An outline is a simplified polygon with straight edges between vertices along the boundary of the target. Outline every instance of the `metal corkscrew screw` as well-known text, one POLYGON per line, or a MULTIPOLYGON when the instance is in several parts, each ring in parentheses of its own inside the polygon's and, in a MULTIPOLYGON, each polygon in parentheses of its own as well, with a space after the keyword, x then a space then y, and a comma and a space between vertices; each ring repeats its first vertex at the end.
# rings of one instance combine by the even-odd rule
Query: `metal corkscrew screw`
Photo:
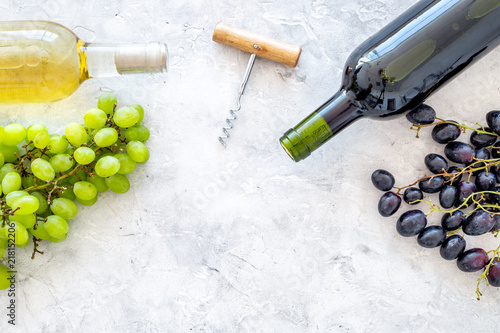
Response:
POLYGON ((219 137, 219 142, 227 148, 227 140, 230 136, 229 132, 234 126, 234 122, 237 118, 237 113, 241 108, 241 99, 250 76, 255 60, 257 56, 270 60, 279 62, 293 68, 297 63, 301 53, 300 47, 284 43, 274 39, 220 22, 214 30, 213 39, 216 42, 234 47, 238 49, 251 54, 240 87, 237 98, 237 106, 229 111, 230 115, 226 120, 226 126, 222 128, 223 135, 219 137))

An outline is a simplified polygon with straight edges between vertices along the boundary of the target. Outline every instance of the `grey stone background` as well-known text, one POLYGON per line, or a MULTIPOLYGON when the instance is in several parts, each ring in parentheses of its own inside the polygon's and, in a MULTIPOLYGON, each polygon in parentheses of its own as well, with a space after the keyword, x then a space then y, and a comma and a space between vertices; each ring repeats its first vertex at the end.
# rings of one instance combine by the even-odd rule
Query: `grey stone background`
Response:
MULTIPOLYGON (((430 137, 430 129, 423 130, 418 140, 405 118, 382 123, 363 119, 344 131, 304 161, 294 164, 278 145, 278 138, 337 91, 344 62, 352 49, 417 1, 385 0, 230 1, 226 0, 116 1, 25 0, 0 2, 3 20, 39 19, 59 22, 88 42, 129 42, 162 41, 168 44, 170 65, 167 75, 147 75, 88 80, 70 98, 50 104, 0 106, 2 125, 17 121, 26 125, 43 121, 53 133, 62 133, 67 123, 82 121, 85 110, 95 107, 98 95, 104 91, 116 92, 120 105, 141 103, 146 111, 145 123, 153 134, 147 143, 152 157, 129 177, 133 188, 125 194, 104 193, 93 207, 80 207, 65 243, 41 245, 46 254, 31 261, 31 248, 17 251, 17 328, 9 326, 5 315, 0 310, 0 330, 4 332, 460 332, 496 331, 500 290, 482 285, 483 299, 477 302, 475 292, 478 275, 461 273, 453 262, 442 261, 437 249, 421 249, 414 239, 401 238, 395 231, 395 218, 381 218, 376 209, 381 193, 372 187, 369 176, 377 167, 391 170, 400 186, 409 184, 425 173, 423 158, 427 153, 443 151, 430 137), (214 26, 221 21, 301 46, 304 50, 296 69, 258 58, 242 100, 242 108, 226 150, 216 140, 230 108, 235 106, 236 96, 249 55, 211 41, 214 26)), ((500 106, 498 74, 500 65, 498 49, 428 100, 441 117, 469 124, 484 123, 485 113, 500 106)), ((469 243, 496 249, 498 241, 488 234, 469 243)), ((0 307, 6 314, 7 296, 0 296, 0 307)))

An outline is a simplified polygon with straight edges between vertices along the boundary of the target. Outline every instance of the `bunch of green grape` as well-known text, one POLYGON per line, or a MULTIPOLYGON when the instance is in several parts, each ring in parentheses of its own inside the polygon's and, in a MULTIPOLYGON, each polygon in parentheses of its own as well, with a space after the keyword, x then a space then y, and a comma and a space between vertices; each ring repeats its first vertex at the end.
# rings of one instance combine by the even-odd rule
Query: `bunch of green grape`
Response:
MULTIPOLYGON (((145 163, 149 158, 149 152, 144 142, 148 140, 150 133, 147 127, 141 124, 144 116, 144 109, 138 104, 117 108, 117 97, 110 92, 99 96, 97 108, 88 110, 84 116, 84 124, 72 123, 65 127, 64 135, 50 134, 44 124, 35 124, 26 128, 20 124, 10 124, 0 128, 0 204, 2 219, 0 223, 0 259, 14 246, 24 248, 33 243, 33 259, 36 252, 43 253, 38 248, 40 241, 59 243, 66 239, 70 227, 68 222, 77 215, 78 206, 75 202, 85 206, 93 205, 97 200, 98 194, 109 190, 118 193, 126 193, 131 186, 126 175, 132 172, 138 163, 145 163)), ((6 267, 0 266, 0 289, 7 289, 10 272, 6 267)))

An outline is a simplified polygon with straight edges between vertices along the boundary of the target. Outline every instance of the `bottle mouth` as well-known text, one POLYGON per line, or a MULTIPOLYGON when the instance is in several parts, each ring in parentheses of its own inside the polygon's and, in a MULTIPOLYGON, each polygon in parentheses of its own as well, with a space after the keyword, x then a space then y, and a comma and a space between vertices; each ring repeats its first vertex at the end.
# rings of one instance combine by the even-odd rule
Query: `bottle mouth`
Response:
POLYGON ((307 157, 312 153, 306 144, 297 132, 293 129, 289 129, 280 139, 280 143, 283 148, 288 155, 296 162, 298 162, 303 159, 307 157))

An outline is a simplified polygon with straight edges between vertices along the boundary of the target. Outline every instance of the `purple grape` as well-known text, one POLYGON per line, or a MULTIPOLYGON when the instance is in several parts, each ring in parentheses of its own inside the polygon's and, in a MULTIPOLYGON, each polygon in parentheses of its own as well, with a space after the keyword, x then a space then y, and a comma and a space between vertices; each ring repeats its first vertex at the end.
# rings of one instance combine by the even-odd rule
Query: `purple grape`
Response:
MULTIPOLYGON (((486 160, 490 159, 490 151, 486 148, 477 148, 475 151, 475 156, 476 160, 486 160)), ((475 161, 470 165, 475 168, 483 168, 478 170, 473 171, 473 175, 476 176, 483 171, 487 169, 487 164, 484 162, 475 161)))
POLYGON ((420 190, 426 193, 436 193, 440 191, 444 185, 444 180, 445 180, 443 176, 430 176, 421 180, 418 184, 420 190))
POLYGON ((417 200, 422 200, 423 198, 423 193, 420 189, 413 187, 411 187, 406 189, 403 195, 403 198, 406 203, 412 205, 418 204, 420 202, 417 200), (417 201, 419 202, 414 202, 417 201))
MULTIPOLYGON (((496 141, 498 137, 495 134, 491 133, 492 134, 480 133, 479 133, 475 131, 471 134, 470 139, 470 141, 474 146, 479 148, 483 147, 487 147, 493 145, 496 141)), ((488 132, 492 132, 490 128, 485 128, 484 131, 488 132)), ((482 128, 478 128, 478 130, 483 130, 482 128)))
POLYGON ((421 105, 409 112, 406 116, 407 120, 416 125, 426 125, 431 124, 435 121, 436 114, 435 110, 431 107, 427 105, 423 104, 421 104, 421 105))
POLYGON ((397 232, 401 235, 405 237, 409 237, 418 235, 425 228, 427 224, 427 220, 426 216, 422 211, 418 210, 411 210, 402 214, 396 222, 396 226, 397 232))
POLYGON ((489 112, 488 112, 486 116, 486 120, 489 128, 495 133, 500 135, 500 111, 494 110, 489 112))
POLYGON ((444 240, 441 246, 440 250, 440 254, 443 259, 448 260, 453 260, 458 258, 464 251, 466 247, 466 242, 464 238, 458 235, 452 235, 444 240))
POLYGON ((429 154, 425 157, 424 162, 427 167, 432 173, 436 174, 440 174, 448 170, 449 164, 448 166, 448 162, 443 156, 436 154, 431 153, 433 154, 429 154))
POLYGON ((445 213, 442 217, 441 222, 442 227, 447 231, 452 231, 456 230, 460 227, 461 227, 465 219, 463 212, 459 210, 455 210, 457 211, 453 211, 450 215, 449 213, 445 213))
POLYGON ((444 151, 446 156, 450 161, 461 164, 465 164, 467 165, 474 161, 475 153, 475 149, 469 144, 457 141, 455 141, 447 144, 444 151))
POLYGON ((461 132, 460 128, 459 128, 458 124, 443 123, 435 126, 432 131, 432 137, 434 141, 441 144, 445 144, 451 142, 455 140, 460 136, 461 132))
POLYGON ((494 216, 493 214, 494 224, 494 225, 492 229, 491 228, 491 232, 496 232, 500 230, 500 215, 496 214, 494 216))
POLYGON ((459 195, 459 191, 456 187, 449 185, 444 185, 439 194, 439 200, 441 207, 447 209, 453 207, 456 203, 458 199, 459 195))
POLYGON ((439 246, 443 243, 446 238, 446 231, 440 226, 429 226, 420 232, 417 238, 417 243, 423 247, 430 248, 434 248, 439 246))
POLYGON ((458 257, 457 261, 457 265, 460 270, 466 272, 475 272, 483 269, 489 260, 488 256, 484 250, 479 248, 474 248, 464 252, 458 257))
POLYGON ((459 197, 457 201, 457 205, 461 204, 466 200, 474 193, 478 190, 477 189, 476 185, 472 182, 468 181, 461 181, 458 186, 459 192, 459 197))
POLYGON ((496 142, 491 148, 491 156, 496 159, 499 158, 500 158, 500 142, 496 142))
POLYGON ((395 180, 392 174, 386 170, 378 169, 372 173, 371 178, 373 185, 378 189, 382 191, 388 191, 392 189, 395 183, 395 180))
POLYGON ((473 213, 467 217, 463 223, 462 228, 464 233, 471 236, 476 236, 484 234, 490 231, 493 227, 495 222, 491 214, 483 210, 478 210, 473 213))
POLYGON ((487 191, 491 190, 495 187, 496 183, 496 177, 493 172, 483 171, 476 176, 475 183, 476 186, 478 191, 487 191))
POLYGON ((450 166, 448 170, 448 174, 450 174, 450 176, 445 176, 445 182, 450 185, 457 187, 461 180, 462 180, 463 174, 458 174, 461 170, 462 169, 456 166, 450 166), (455 177, 451 181, 453 174, 455 174, 455 177))
POLYGON ((490 285, 494 287, 500 287, 500 259, 497 257, 491 260, 492 263, 490 267, 486 276, 490 285))
POLYGON ((494 188, 489 191, 494 192, 496 193, 490 193, 487 195, 488 199, 488 200, 491 204, 500 205, 500 186, 495 186, 494 188), (497 193, 499 194, 496 194, 497 193))
POLYGON ((388 217, 394 214, 399 208, 401 204, 401 197, 396 194, 397 193, 391 192, 385 192, 387 193, 383 194, 379 201, 378 206, 378 210, 381 215, 385 217, 388 217))

